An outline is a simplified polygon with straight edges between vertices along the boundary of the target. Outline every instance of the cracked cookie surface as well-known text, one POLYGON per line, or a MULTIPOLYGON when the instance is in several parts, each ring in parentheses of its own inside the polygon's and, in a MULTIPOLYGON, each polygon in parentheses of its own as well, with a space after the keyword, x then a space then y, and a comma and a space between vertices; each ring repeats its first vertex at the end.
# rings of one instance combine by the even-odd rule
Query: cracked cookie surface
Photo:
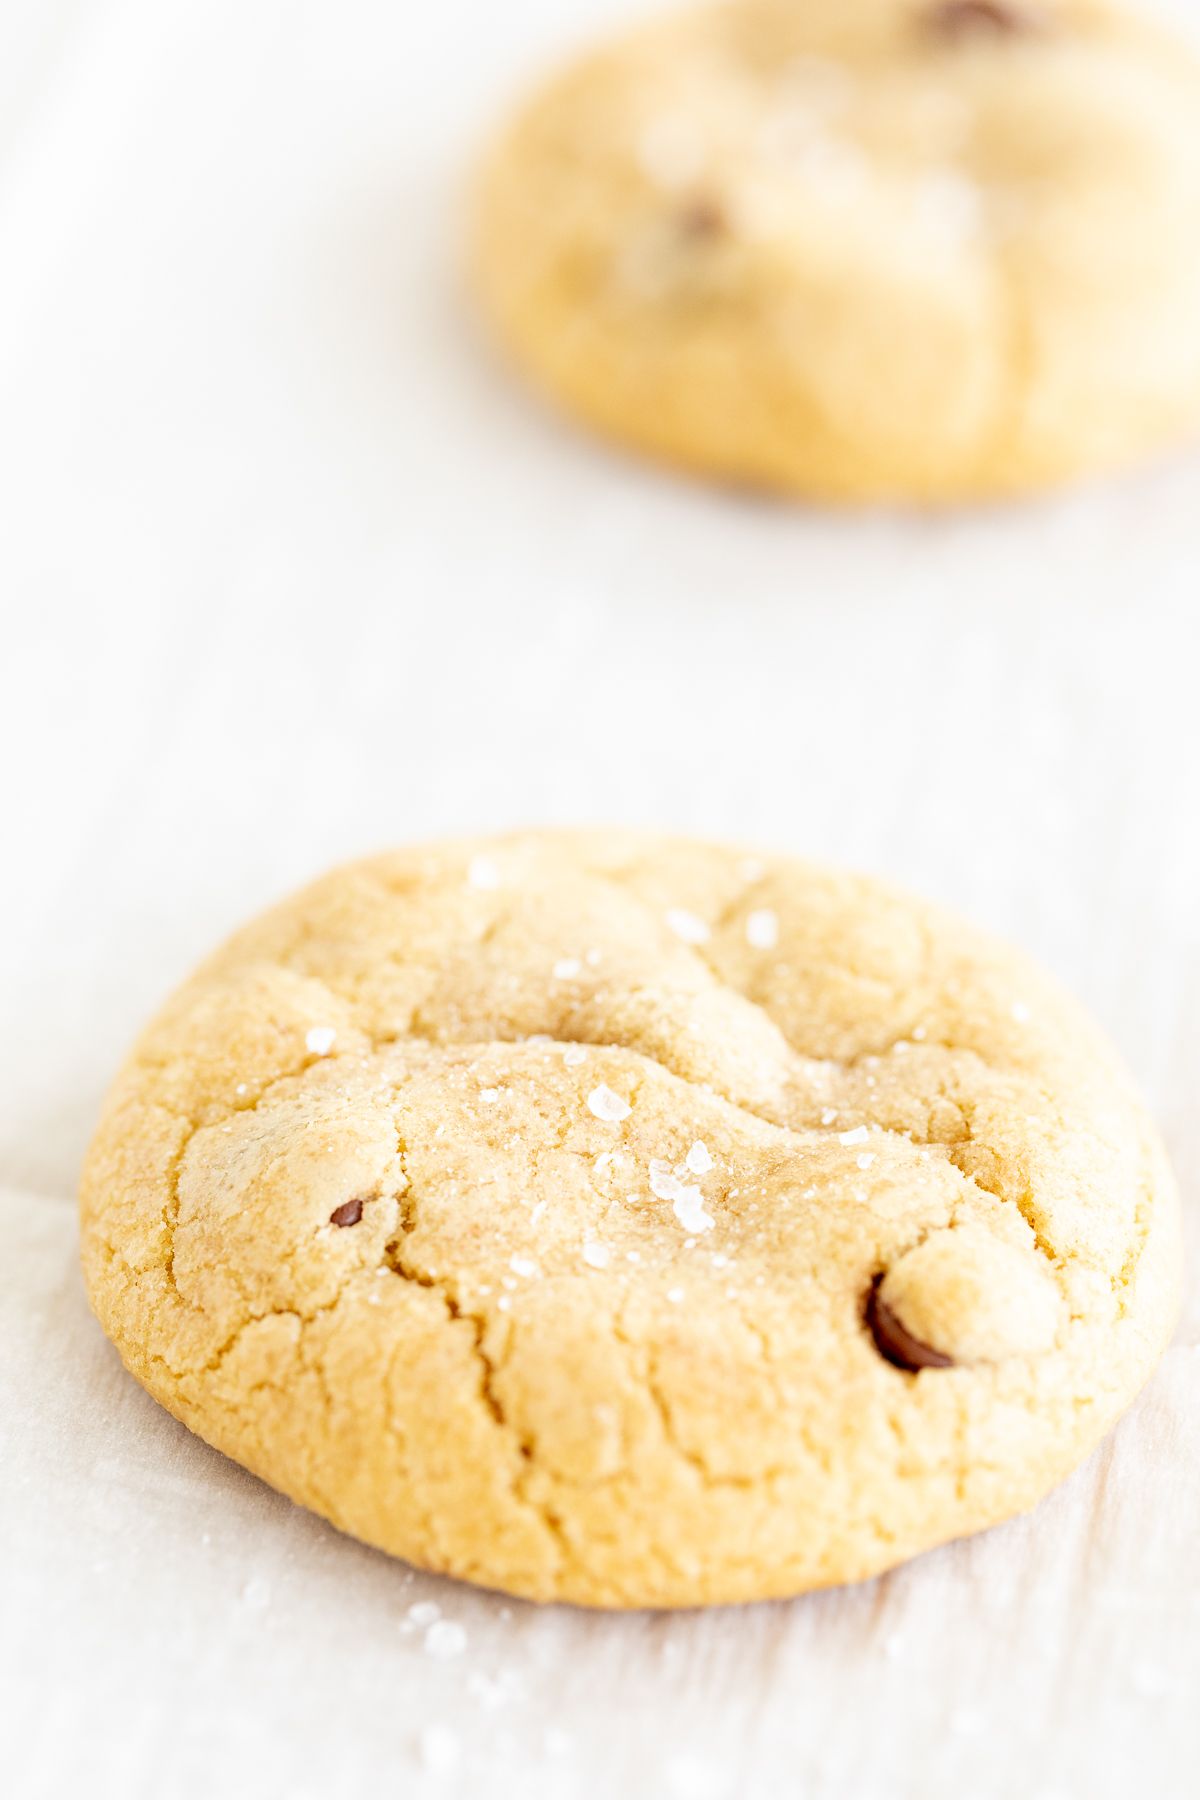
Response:
POLYGON ((1151 21, 1092 0, 743 0, 687 11, 599 50, 538 93, 487 157, 471 232, 474 281, 502 341, 538 384, 591 424, 656 456, 724 478, 828 499, 958 500, 1030 490, 1128 462, 1193 430, 1200 407, 1200 67, 1188 48, 1151 21))
POLYGON ((933 908, 865 879, 713 846, 615 833, 523 835, 417 848, 339 869, 241 931, 180 990, 143 1035, 109 1096, 82 1182, 83 1262, 94 1307, 129 1368, 166 1407, 213 1444, 352 1534, 422 1565, 528 1596, 623 1607, 753 1599, 861 1577, 1028 1506, 1084 1456, 1145 1380, 1170 1331, 1178 1276, 1177 1201, 1159 1143, 1116 1059, 1073 1003, 1021 956, 933 908))

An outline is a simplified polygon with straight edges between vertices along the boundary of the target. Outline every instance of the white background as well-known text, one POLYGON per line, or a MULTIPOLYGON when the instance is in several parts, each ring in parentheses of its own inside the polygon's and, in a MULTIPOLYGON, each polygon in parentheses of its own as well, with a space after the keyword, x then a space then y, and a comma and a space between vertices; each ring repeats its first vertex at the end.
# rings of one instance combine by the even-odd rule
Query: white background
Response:
POLYGON ((1164 1127, 1192 1216, 1200 1209, 1200 717, 1200 455, 1045 504, 940 518, 833 516, 717 494, 623 460, 540 411, 490 358, 458 281, 460 195, 474 146, 516 86, 565 47, 633 8, 629 0, 291 0, 4 0, 0 12, 0 754, 4 780, 0 1049, 0 1717, 12 1794, 308 1800, 337 1795, 794 1796, 817 1800, 1097 1800, 1135 1790, 1175 1800, 1194 1780, 1200 1664, 1200 1301, 1191 1288, 1177 1349, 1110 1444, 1031 1517, 856 1590, 726 1613, 608 1618, 519 1606, 412 1573, 339 1537, 188 1437, 124 1377, 87 1312, 76 1270, 72 1191, 106 1080, 148 1009, 239 918, 339 857, 423 835, 535 822, 630 821, 766 842, 899 877, 1024 943, 1079 990, 1124 1049, 1164 1127), (440 1661, 405 1611, 426 1600, 467 1630, 462 1654, 440 1661))

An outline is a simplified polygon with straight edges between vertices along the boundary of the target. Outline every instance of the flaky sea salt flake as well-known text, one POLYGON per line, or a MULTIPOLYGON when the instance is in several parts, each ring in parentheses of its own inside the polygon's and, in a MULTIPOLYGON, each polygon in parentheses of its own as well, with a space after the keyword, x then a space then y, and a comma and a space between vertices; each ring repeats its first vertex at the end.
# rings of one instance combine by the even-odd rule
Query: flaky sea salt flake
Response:
POLYGON ((671 931, 684 943, 695 946, 706 942, 711 936, 711 929, 706 922, 686 909, 680 908, 671 908, 665 914, 666 922, 671 931))
POLYGON ((779 926, 777 914, 771 909, 761 908, 748 913, 745 923, 745 933, 747 941, 752 947, 761 950, 771 950, 777 946, 779 937, 779 926))
POLYGON ((425 1653, 438 1660, 449 1660, 461 1654, 466 1648, 467 1634, 464 1628, 456 1622, 442 1619, 434 1622, 427 1630, 424 1641, 425 1653))
POLYGON ((620 1122, 630 1115, 631 1107, 622 1097, 604 1083, 591 1090, 586 1104, 593 1115, 604 1122, 620 1122))
POLYGON ((712 1228, 714 1221, 704 1208, 702 1192, 698 1186, 681 1187, 673 1203, 673 1213, 687 1232, 702 1233, 712 1228))
POLYGON ((494 890, 500 885, 500 873, 495 863, 486 856, 478 855, 470 860, 467 873, 468 884, 479 890, 494 890))

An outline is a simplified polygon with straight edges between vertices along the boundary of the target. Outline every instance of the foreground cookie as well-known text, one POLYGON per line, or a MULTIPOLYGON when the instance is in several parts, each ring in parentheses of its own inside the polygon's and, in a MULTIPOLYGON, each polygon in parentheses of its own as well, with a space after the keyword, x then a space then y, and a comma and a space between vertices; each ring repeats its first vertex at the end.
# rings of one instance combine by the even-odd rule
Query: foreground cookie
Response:
POLYGON ((535 379, 593 424, 654 454, 725 477, 818 497, 950 500, 1022 491, 1126 462, 1185 433, 1200 417, 1200 69, 1181 45, 1144 21, 1095 0, 744 0, 688 12, 594 55, 542 92, 493 152, 484 176, 473 245, 477 282, 502 337, 535 379))
POLYGON ((143 1036, 111 1095, 82 1180, 84 1262, 93 1304, 128 1366, 157 1398, 206 1439, 347 1531, 420 1564, 526 1595, 621 1607, 746 1600, 864 1576, 1030 1505, 1083 1456, 1134 1395, 1166 1342, 1177 1280, 1177 1202, 1156 1136, 1110 1053, 1070 1002, 1019 955, 930 908, 866 880, 686 842, 603 835, 533 835, 411 850, 337 871, 244 930, 185 986, 143 1036))

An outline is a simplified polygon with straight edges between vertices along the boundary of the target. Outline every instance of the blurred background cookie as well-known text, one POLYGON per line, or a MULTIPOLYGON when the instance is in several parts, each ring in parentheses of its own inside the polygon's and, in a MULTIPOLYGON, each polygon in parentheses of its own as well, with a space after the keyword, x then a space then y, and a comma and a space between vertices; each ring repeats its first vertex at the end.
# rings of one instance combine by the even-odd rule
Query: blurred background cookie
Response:
POLYGON ((1200 72, 1191 54, 1155 24, 1096 0, 747 0, 685 12, 602 49, 541 90, 490 152, 472 227, 475 282, 498 334, 527 373, 579 417, 653 455, 731 480, 825 498, 951 501, 1031 490, 1125 463, 1183 436, 1200 413, 1200 72))

